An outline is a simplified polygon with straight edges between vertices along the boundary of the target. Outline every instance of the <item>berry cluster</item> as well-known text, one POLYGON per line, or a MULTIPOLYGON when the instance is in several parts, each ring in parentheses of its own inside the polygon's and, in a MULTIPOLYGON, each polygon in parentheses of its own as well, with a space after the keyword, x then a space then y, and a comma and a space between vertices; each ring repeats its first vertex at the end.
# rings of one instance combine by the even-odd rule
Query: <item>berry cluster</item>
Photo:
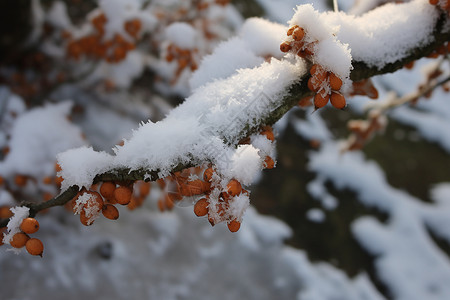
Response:
MULTIPOLYGON (((33 234, 37 232, 39 228, 39 222, 34 218, 26 218, 21 221, 20 227, 20 232, 15 233, 12 237, 9 243, 13 247, 19 249, 25 247, 29 254, 42 256, 44 248, 42 241, 36 238, 30 238, 29 234, 33 234)), ((0 241, 0 245, 4 245, 3 244, 4 231, 0 236, 1 237, 0 241)))
MULTIPOLYGON (((318 64, 313 64, 310 70, 311 77, 308 81, 308 88, 315 93, 314 100, 314 105, 316 109, 323 107, 330 101, 335 108, 342 109, 346 106, 345 98, 340 91, 343 83, 342 79, 332 72, 327 71, 324 67, 318 64)), ((280 46, 280 50, 283 52, 288 52, 290 51, 303 58, 314 63, 314 48, 317 41, 308 42, 306 38, 306 32, 304 28, 294 25, 288 29, 287 34, 288 38, 280 46)))
POLYGON ((195 71, 198 67, 195 57, 198 51, 197 49, 183 49, 178 47, 172 43, 167 46, 166 52, 165 59, 169 63, 175 60, 177 63, 177 68, 175 72, 175 77, 173 78, 171 83, 174 84, 177 82, 181 74, 184 69, 188 68, 192 71, 195 71))
POLYGON ((96 218, 101 214, 108 219, 115 220, 119 218, 119 211, 115 205, 117 204, 126 206, 131 210, 142 205, 145 199, 150 192, 150 183, 142 181, 138 181, 134 182, 104 182, 99 185, 92 185, 89 190, 83 189, 68 203, 68 207, 76 214, 80 214, 80 222, 86 226, 92 225, 96 218))
POLYGON ((125 22, 124 29, 131 39, 122 36, 116 33, 112 39, 104 40, 105 30, 105 24, 107 23, 107 19, 104 14, 100 14, 93 18, 91 22, 94 29, 94 33, 80 38, 71 40, 70 33, 64 32, 62 37, 70 40, 67 45, 67 56, 78 61, 83 56, 90 57, 96 59, 104 59, 109 63, 117 63, 126 58, 128 52, 136 48, 135 44, 142 26, 140 19, 133 19, 125 22))

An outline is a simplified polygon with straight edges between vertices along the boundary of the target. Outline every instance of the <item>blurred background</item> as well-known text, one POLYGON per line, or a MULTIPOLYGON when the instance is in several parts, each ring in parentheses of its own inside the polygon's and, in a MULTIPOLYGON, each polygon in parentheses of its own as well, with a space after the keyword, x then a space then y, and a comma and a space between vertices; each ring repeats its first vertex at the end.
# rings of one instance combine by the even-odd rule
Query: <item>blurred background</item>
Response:
MULTIPOLYGON (((348 105, 343 111, 328 107, 315 112, 311 106, 294 108, 274 126, 277 145, 277 168, 262 171, 259 180, 249 187, 251 203, 238 233, 230 233, 223 223, 212 228, 205 218, 196 218, 189 199, 171 210, 159 211, 157 203, 163 193, 157 184, 152 185, 151 192, 144 202, 120 208, 120 219, 113 221, 101 218, 88 228, 79 223, 79 218, 61 206, 37 215, 41 229, 36 234, 44 243, 44 258, 12 252, 6 244, 0 248, 0 299, 7 299, 167 299, 359 299, 450 299, 450 174, 450 98, 445 86, 435 89, 429 97, 388 111, 383 117, 384 128, 372 136, 364 146, 354 151, 340 151, 353 135, 349 125, 352 120, 370 120, 365 105, 414 92, 430 78, 430 70, 440 70, 439 78, 449 77, 448 53, 438 59, 426 58, 416 62, 412 68, 373 78, 372 82, 379 94, 378 101, 359 95, 348 99, 348 105)), ((0 165, 0 217, 8 217, 8 210, 22 201, 45 201, 58 194, 58 184, 54 181, 56 153, 87 144, 108 153, 143 122, 160 120, 192 93, 190 80, 204 60, 220 43, 240 34, 240 29, 250 18, 257 17, 286 26, 296 6, 308 2, 289 0, 214 1, 200 0, 157 0, 49 1, 8 0, 0 2, 0 165), (183 25, 193 38, 193 44, 180 45, 176 33, 183 25)), ((357 15, 390 1, 347 1, 338 1, 340 10, 357 15)), ((314 8, 322 12, 333 10, 332 1, 314 1, 314 8)))

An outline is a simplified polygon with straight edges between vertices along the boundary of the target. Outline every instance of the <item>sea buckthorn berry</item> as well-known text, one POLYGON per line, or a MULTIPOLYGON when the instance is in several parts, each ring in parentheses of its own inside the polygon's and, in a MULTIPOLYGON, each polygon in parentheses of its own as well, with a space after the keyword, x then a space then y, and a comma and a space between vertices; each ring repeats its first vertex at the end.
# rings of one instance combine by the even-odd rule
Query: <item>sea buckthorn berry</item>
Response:
POLYGON ((132 193, 133 193, 131 188, 127 186, 120 186, 116 188, 114 192, 114 197, 118 203, 122 205, 126 205, 131 201, 132 193))
POLYGON ((28 180, 27 176, 18 174, 14 178, 14 183, 18 186, 22 187, 26 185, 28 180))
POLYGON ((158 208, 162 213, 165 209, 165 203, 163 199, 159 199, 157 203, 158 207, 158 208))
POLYGON ((89 226, 93 224, 94 220, 93 218, 88 218, 86 215, 86 213, 83 209, 80 214, 80 222, 85 226, 89 226))
POLYGON ((60 172, 62 170, 61 166, 57 163, 55 163, 55 172, 60 172))
POLYGON ((119 212, 117 208, 113 205, 111 204, 107 204, 103 206, 102 211, 103 216, 111 220, 117 220, 119 217, 119 212))
POLYGON ((308 89, 312 91, 317 92, 320 88, 320 82, 316 81, 314 77, 310 77, 307 83, 308 89))
POLYGON ((231 179, 227 185, 227 193, 231 196, 235 196, 240 194, 242 190, 242 186, 239 181, 235 180, 237 179, 231 179))
POLYGON ((275 139, 274 134, 271 128, 272 127, 267 126, 267 129, 265 129, 261 132, 261 136, 262 135, 266 136, 267 139, 271 141, 274 141, 275 139))
POLYGON ((318 64, 314 64, 310 69, 310 74, 313 75, 321 68, 318 64))
POLYGON ((151 183, 149 182, 141 182, 141 184, 139 186, 139 192, 140 196, 145 197, 150 193, 151 187, 151 183))
POLYGON ((28 235, 22 232, 18 232, 20 233, 16 233, 12 238, 10 242, 10 245, 15 248, 21 248, 25 246, 26 242, 30 239, 28 235))
POLYGON ((432 5, 437 5, 439 2, 439 0, 429 0, 429 3, 432 5))
POLYGON ((116 188, 116 186, 114 183, 110 182, 103 182, 100 187, 100 194, 107 200, 114 198, 114 192, 116 188))
POLYGON ((269 156, 266 156, 265 160, 264 161, 264 167, 267 169, 273 169, 275 165, 275 163, 273 159, 269 156))
POLYGON ((181 195, 186 196, 191 196, 198 195, 204 192, 205 190, 205 186, 203 181, 199 179, 195 179, 197 180, 190 181, 185 184, 182 184, 180 188, 180 191, 181 195))
POLYGON ((331 89, 337 91, 342 87, 342 80, 333 73, 331 72, 329 76, 329 80, 331 89))
POLYGON ((214 174, 214 171, 212 167, 210 167, 206 169, 203 174, 203 178, 205 182, 211 182, 213 174, 214 174))
POLYGON ((294 30, 298 28, 299 26, 297 25, 293 25, 295 26, 290 27, 287 32, 287 36, 289 36, 293 34, 294 30))
POLYGON ((53 177, 49 176, 47 176, 43 178, 42 182, 45 184, 47 184, 47 185, 52 183, 53 181, 53 177))
POLYGON ((346 105, 345 97, 342 95, 338 93, 332 92, 330 99, 330 101, 333 106, 338 109, 343 109, 346 105))
POLYGON ((37 255, 42 257, 43 252, 44 248, 43 244, 40 239, 34 238, 32 238, 28 240, 25 245, 27 250, 29 254, 38 256, 37 255))
POLYGON ((164 198, 164 203, 166 207, 168 210, 172 210, 175 204, 172 198, 172 197, 167 194, 166 194, 164 198))
POLYGON ((329 94, 325 95, 325 97, 322 96, 321 93, 319 93, 314 96, 314 103, 315 109, 318 109, 324 107, 328 102, 330 97, 329 94))
POLYGON ((39 227, 39 222, 34 218, 32 218, 28 217, 30 218, 25 218, 22 222, 20 226, 20 230, 27 234, 32 234, 38 231, 39 227))
POLYGON ((58 176, 56 177, 55 178, 55 184, 59 186, 64 181, 63 177, 59 176, 58 176))
POLYGON ((285 53, 291 50, 292 48, 292 46, 287 42, 283 42, 280 46, 280 50, 285 53))
POLYGON ((303 40, 304 36, 305 36, 305 32, 303 28, 299 27, 294 30, 292 35, 295 41, 299 41, 303 40))
POLYGON ((231 231, 229 232, 236 232, 240 229, 240 225, 242 225, 238 221, 234 219, 235 220, 229 221, 227 225, 229 230, 231 231))
POLYGON ((3 219, 7 219, 13 216, 13 213, 11 211, 9 206, 1 206, 0 209, 0 218, 3 219))

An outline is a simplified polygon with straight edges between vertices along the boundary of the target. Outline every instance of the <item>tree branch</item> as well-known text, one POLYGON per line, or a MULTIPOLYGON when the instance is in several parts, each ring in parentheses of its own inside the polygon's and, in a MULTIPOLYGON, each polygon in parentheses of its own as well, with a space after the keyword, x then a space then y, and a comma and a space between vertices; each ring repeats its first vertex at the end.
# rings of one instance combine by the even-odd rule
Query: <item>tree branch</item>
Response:
MULTIPOLYGON (((413 49, 409 55, 402 59, 393 63, 388 64, 381 68, 373 67, 369 67, 364 61, 352 61, 353 69, 350 75, 351 80, 358 81, 377 75, 393 72, 401 68, 406 64, 425 56, 429 55, 445 42, 450 40, 450 32, 443 32, 443 27, 447 17, 443 12, 436 25, 434 32, 434 41, 427 45, 413 49)), ((262 125, 273 125, 293 107, 297 104, 299 99, 312 94, 306 85, 310 75, 307 73, 289 88, 289 93, 278 101, 279 105, 267 115, 262 115, 253 126, 246 124, 235 139, 229 140, 225 137, 221 137, 228 145, 237 147, 238 143, 232 141, 238 141, 255 133, 259 130, 262 125)), ((131 170, 127 168, 116 169, 96 176, 93 183, 112 181, 133 181, 137 180, 154 181, 158 179, 159 170, 143 170, 145 169, 131 170)), ((46 202, 40 203, 24 203, 24 205, 30 208, 30 216, 33 216, 41 210, 54 206, 63 205, 75 197, 79 190, 78 186, 71 186, 61 194, 46 202)), ((193 166, 193 163, 177 165, 171 172, 175 172, 193 166)), ((1 220, 0 227, 6 226, 8 220, 1 220)))

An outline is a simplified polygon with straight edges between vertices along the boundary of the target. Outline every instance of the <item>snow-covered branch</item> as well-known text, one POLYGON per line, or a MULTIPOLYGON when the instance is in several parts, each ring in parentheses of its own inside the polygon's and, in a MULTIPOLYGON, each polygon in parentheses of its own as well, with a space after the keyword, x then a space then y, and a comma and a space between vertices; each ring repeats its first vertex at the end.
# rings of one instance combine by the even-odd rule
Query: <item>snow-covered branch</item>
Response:
POLYGON ((175 109, 163 120, 157 123, 149 122, 140 126, 129 140, 125 140, 123 146, 117 146, 112 155, 85 147, 64 152, 57 157, 62 169, 58 175, 64 178, 62 185, 64 197, 59 196, 47 202, 46 206, 59 205, 75 196, 78 187, 87 187, 96 182, 134 180, 153 181, 170 175, 187 167, 213 165, 224 183, 234 178, 245 185, 250 185, 265 164, 264 159, 268 156, 274 157, 274 143, 256 134, 265 126, 272 125, 297 104, 298 100, 313 93, 308 89, 309 68, 312 63, 318 63, 326 69, 340 75, 344 80, 344 92, 350 90, 350 82, 362 80, 377 75, 395 71, 410 62, 429 54, 450 39, 450 28, 448 15, 424 1, 417 0, 403 4, 388 4, 359 17, 333 12, 319 14, 309 5, 299 6, 290 24, 304 27, 308 41, 314 46, 308 62, 289 52, 283 58, 280 52, 272 51, 274 45, 267 45, 264 39, 270 40, 270 34, 260 34, 266 32, 280 33, 280 25, 258 20, 251 20, 252 26, 247 26, 247 30, 258 33, 261 40, 253 39, 251 47, 244 42, 245 33, 221 45, 215 53, 206 59, 194 75, 193 94, 181 105, 175 109), (227 47, 237 52, 265 52, 273 56, 269 62, 264 62, 253 68, 239 69, 244 64, 216 54, 227 47), (212 75, 206 71, 226 69, 231 65, 234 70, 212 75), (350 57, 348 65, 340 59, 350 57), (247 138, 248 143, 240 143, 247 138))

